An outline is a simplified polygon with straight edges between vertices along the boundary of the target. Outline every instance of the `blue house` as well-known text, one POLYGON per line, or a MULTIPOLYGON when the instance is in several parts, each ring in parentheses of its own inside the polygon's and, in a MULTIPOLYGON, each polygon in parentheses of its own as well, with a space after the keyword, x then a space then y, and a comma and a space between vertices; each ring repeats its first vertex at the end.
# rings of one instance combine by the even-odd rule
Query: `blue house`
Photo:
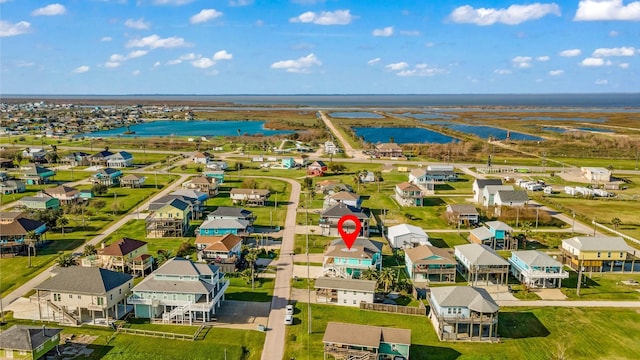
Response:
POLYGON ((113 186, 119 184, 120 179, 123 175, 121 171, 117 169, 111 168, 106 168, 99 170, 96 174, 92 175, 92 180, 94 184, 100 184, 108 186, 113 186))
POLYGON ((347 247, 342 238, 335 239, 330 244, 324 254, 323 269, 323 275, 328 276, 347 278, 359 278, 362 272, 367 269, 381 270, 382 266, 382 244, 363 237, 358 237, 350 249, 347 247))
POLYGON ((562 264, 544 253, 536 250, 527 250, 523 251, 514 251, 508 260, 511 265, 511 273, 521 282, 529 287, 555 288, 561 286, 561 280, 569 277, 569 273, 564 270, 562 264))
POLYGON ((223 170, 215 170, 211 171, 208 171, 204 173, 204 176, 216 179, 219 184, 222 183, 224 183, 225 174, 223 170))
POLYGON ((499 248, 509 249, 517 246, 517 243, 513 243, 511 234, 513 233, 513 228, 500 221, 489 221, 491 222, 486 222, 484 227, 479 227, 472 230, 471 231, 468 239, 472 242, 486 245, 494 249, 499 248))
POLYGON ((287 169, 291 169, 296 167, 296 163, 294 159, 295 158, 290 157, 288 158, 284 158, 282 159, 282 163, 283 167, 287 169))
POLYGON ((250 221, 243 219, 221 219, 217 218, 207 220, 202 223, 197 232, 200 236, 220 236, 228 234, 232 234, 238 236, 248 236, 253 230, 250 221))

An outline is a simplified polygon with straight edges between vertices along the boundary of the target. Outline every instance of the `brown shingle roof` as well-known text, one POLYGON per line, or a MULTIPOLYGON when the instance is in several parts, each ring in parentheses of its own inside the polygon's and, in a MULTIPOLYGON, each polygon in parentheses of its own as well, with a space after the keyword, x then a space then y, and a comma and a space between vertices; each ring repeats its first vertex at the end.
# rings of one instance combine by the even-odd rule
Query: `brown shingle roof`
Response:
POLYGON ((23 236, 43 225, 44 223, 39 221, 26 218, 18 218, 13 221, 9 223, 0 223, 0 234, 3 236, 23 236))
POLYGON ((65 195, 70 196, 75 194, 79 192, 78 190, 72 187, 62 185, 54 187, 45 189, 44 188, 44 192, 49 195, 65 195))
POLYGON ((342 344, 356 346, 360 346, 372 348, 379 348, 381 342, 410 345, 411 343, 411 330, 383 327, 378 327, 363 325, 351 324, 335 322, 328 322, 323 339, 323 343, 342 344))
POLYGON ((128 254, 143 246, 147 245, 147 243, 143 241, 138 240, 125 237, 108 246, 103 249, 98 250, 100 255, 123 256, 128 254))
POLYGON ((402 191, 421 191, 421 189, 417 186, 411 183, 407 182, 405 182, 395 185, 402 191))
POLYGON ((453 255, 449 251, 448 249, 444 249, 431 246, 424 245, 422 246, 417 246, 417 247, 405 250, 406 255, 409 257, 414 264, 451 264, 455 265, 456 261, 453 255), (426 259, 431 257, 437 257, 432 259, 426 259))

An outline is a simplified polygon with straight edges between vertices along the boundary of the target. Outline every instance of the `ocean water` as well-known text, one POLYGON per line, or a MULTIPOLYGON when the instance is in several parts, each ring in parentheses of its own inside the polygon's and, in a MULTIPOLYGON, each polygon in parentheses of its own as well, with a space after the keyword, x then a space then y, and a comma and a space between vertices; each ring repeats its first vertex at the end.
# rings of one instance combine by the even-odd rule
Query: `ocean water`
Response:
MULTIPOLYGON (((472 125, 454 124, 452 125, 448 125, 447 127, 454 130, 476 135, 477 136, 484 139, 491 137, 498 140, 502 140, 506 139, 507 135, 507 131, 502 129, 497 128, 488 126, 472 125)), ((510 131, 510 140, 531 140, 538 141, 543 139, 539 137, 521 133, 510 131)))
POLYGON ((383 143, 390 142, 391 137, 396 144, 418 143, 433 143, 442 144, 449 143, 455 140, 455 139, 446 135, 426 129, 420 128, 405 128, 383 127, 355 127, 353 129, 359 137, 362 136, 365 141, 372 143, 383 143))
POLYGON ((329 114, 329 115, 334 118, 347 118, 370 119, 381 119, 385 117, 383 116, 375 113, 369 112, 333 112, 329 114))
POLYGON ((246 134, 253 135, 260 134, 265 135, 284 134, 291 133, 294 131, 274 130, 264 129, 264 122, 260 121, 199 121, 152 121, 130 126, 130 130, 135 132, 135 134, 123 134, 127 129, 123 127, 83 134, 84 136, 95 137, 113 137, 117 136, 126 137, 155 137, 176 135, 177 136, 194 136, 199 137, 204 136, 208 137, 221 136, 237 136, 239 131, 242 135, 246 134))
POLYGON ((357 106, 377 108, 392 107, 435 107, 439 106, 456 107, 472 107, 493 106, 516 107, 573 108, 601 108, 605 109, 618 108, 636 112, 640 111, 640 93, 589 93, 587 94, 430 94, 386 95, 378 94, 366 95, 214 95, 156 95, 152 94, 128 95, 25 95, 1 94, 0 100, 7 99, 25 98, 46 100, 51 99, 125 100, 141 102, 147 100, 165 101, 170 102, 190 101, 232 103, 240 105, 289 105, 319 107, 342 107, 357 106))

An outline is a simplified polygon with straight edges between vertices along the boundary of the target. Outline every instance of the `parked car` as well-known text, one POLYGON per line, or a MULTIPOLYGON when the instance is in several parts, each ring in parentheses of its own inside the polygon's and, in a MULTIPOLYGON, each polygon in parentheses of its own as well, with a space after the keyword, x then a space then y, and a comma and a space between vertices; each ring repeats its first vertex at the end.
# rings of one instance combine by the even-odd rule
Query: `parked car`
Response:
POLYGON ((286 315, 284 320, 284 324, 287 325, 292 325, 293 323, 293 315, 286 315))
POLYGON ((294 306, 292 305, 287 305, 286 308, 286 315, 293 315, 294 313, 294 306))

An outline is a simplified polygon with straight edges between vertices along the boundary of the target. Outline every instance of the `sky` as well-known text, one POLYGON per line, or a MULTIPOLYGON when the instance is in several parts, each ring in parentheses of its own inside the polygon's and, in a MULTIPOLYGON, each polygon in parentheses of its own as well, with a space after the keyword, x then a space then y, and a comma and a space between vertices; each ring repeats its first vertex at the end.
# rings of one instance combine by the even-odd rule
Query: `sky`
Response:
POLYGON ((76 0, 52 2, 37 0, 0 0, 0 94, 376 94, 571 93, 640 92, 640 0, 583 0, 546 2, 513 1, 321 0, 76 0))

